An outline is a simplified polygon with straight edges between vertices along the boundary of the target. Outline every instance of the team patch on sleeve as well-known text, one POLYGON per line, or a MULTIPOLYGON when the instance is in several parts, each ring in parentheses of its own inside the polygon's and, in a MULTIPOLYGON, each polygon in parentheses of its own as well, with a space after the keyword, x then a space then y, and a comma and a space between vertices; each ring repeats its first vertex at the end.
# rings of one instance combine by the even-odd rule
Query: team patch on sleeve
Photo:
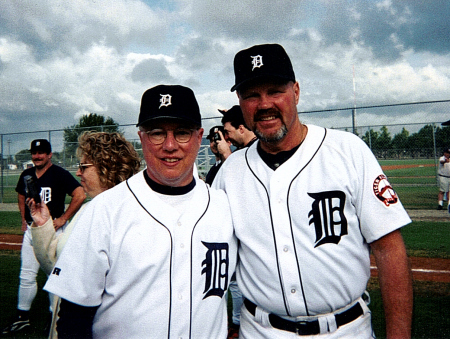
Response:
POLYGON ((387 178, 384 174, 380 174, 374 181, 373 186, 373 190, 375 195, 381 202, 385 204, 385 206, 389 206, 398 202, 398 197, 396 193, 393 189, 387 178))

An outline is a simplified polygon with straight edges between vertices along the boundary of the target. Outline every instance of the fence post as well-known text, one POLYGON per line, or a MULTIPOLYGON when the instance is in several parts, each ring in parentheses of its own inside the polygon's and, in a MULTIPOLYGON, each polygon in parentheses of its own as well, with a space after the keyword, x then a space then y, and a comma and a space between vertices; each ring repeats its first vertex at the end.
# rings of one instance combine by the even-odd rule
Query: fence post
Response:
POLYGON ((353 134, 357 135, 356 126, 356 108, 353 108, 352 111, 352 130, 353 134))
POLYGON ((439 188, 439 184, 438 167, 438 159, 436 147, 436 128, 437 128, 435 123, 433 123, 432 126, 433 147, 434 158, 435 162, 435 166, 436 178, 437 185, 439 188))

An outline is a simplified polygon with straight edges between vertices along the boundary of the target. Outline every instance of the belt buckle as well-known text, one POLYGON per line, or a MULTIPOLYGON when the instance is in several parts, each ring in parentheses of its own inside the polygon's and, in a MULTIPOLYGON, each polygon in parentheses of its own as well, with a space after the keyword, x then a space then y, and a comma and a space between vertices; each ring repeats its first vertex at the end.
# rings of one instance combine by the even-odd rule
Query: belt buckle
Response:
POLYGON ((317 320, 314 320, 310 321, 301 321, 295 322, 295 329, 296 329, 295 333, 300 336, 305 335, 314 335, 320 333, 320 328, 317 320))
POLYGON ((297 321, 299 322, 295 322, 295 326, 296 332, 294 332, 298 335, 305 335, 305 331, 304 328, 308 326, 308 322, 306 321, 297 321))

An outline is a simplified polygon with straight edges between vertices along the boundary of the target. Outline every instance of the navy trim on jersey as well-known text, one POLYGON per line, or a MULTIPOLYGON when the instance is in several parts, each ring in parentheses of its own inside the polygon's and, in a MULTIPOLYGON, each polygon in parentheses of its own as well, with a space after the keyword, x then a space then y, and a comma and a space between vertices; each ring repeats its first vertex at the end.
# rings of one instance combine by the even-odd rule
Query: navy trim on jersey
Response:
POLYGON ((153 191, 154 191, 161 194, 174 196, 175 195, 181 195, 186 194, 193 190, 196 185, 196 181, 193 177, 192 180, 188 185, 180 187, 175 187, 163 185, 160 184, 151 179, 148 174, 147 171, 144 171, 144 177, 147 183, 153 191))
POLYGON ((169 229, 160 221, 153 216, 144 206, 131 188, 129 184, 129 179, 126 179, 126 184, 129 190, 136 200, 138 204, 142 207, 142 209, 146 211, 149 216, 166 229, 169 234, 170 238, 171 247, 170 256, 170 267, 169 271, 170 287, 170 291, 169 310, 168 331, 168 338, 170 338, 171 319, 172 307, 172 264, 173 260, 172 256, 173 252, 173 240, 172 235, 169 229))
POLYGON ((291 158, 295 153, 301 145, 303 141, 298 145, 293 148, 293 149, 286 151, 282 151, 275 154, 268 153, 264 151, 261 147, 261 143, 257 143, 257 149, 258 153, 261 158, 271 169, 275 170, 285 162, 291 158))

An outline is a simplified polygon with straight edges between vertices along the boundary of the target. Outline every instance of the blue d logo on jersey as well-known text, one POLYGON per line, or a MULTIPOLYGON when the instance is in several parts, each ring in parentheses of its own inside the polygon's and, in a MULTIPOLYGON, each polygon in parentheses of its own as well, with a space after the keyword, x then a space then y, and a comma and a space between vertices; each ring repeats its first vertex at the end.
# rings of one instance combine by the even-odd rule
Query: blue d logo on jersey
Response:
POLYGON ((208 249, 205 260, 202 261, 202 267, 203 265, 202 274, 205 274, 205 286, 203 299, 212 296, 217 296, 222 298, 227 288, 228 284, 229 253, 228 243, 208 243, 202 241, 203 245, 208 249))
POLYGON ((315 200, 312 204, 312 209, 307 216, 311 218, 309 224, 314 224, 316 233, 315 248, 326 243, 331 243, 338 244, 342 236, 348 234, 348 227, 347 220, 343 212, 346 198, 344 192, 340 191, 325 191, 327 192, 312 193, 308 193, 309 196, 315 200))

